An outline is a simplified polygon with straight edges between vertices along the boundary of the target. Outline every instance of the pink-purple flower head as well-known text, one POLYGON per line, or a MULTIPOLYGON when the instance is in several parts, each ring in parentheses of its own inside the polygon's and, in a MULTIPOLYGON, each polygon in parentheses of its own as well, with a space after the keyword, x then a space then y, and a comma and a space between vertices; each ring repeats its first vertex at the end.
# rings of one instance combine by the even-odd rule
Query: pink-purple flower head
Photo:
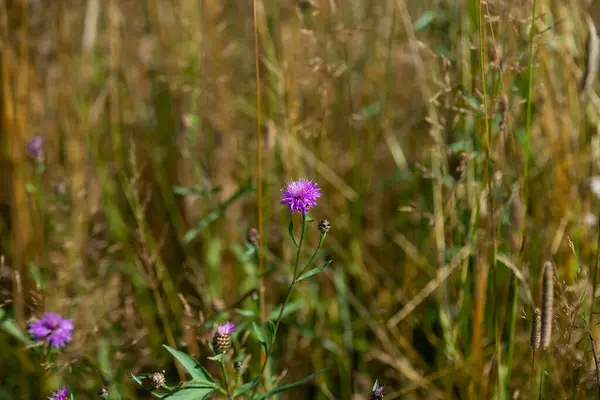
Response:
POLYGON ((309 209, 316 206, 318 198, 322 196, 318 184, 308 180, 302 179, 298 180, 289 182, 281 191, 282 201, 281 199, 281 204, 286 204, 292 214, 298 211, 303 214, 307 213, 309 209))
POLYGON ((72 341, 73 324, 71 320, 63 318, 60 314, 47 312, 43 315, 41 319, 31 322, 29 328, 29 333, 39 340, 43 340, 52 347, 57 348, 62 348, 72 341))
POLYGON ((34 136, 27 144, 27 151, 31 159, 36 162, 44 162, 44 150, 45 138, 41 136, 34 136))
POLYGON ((217 329, 217 334, 221 336, 227 335, 231 335, 236 329, 236 325, 231 322, 226 322, 226 323, 219 325, 217 329))
POLYGON ((68 390, 66 387, 62 387, 57 391, 52 393, 52 396, 47 399, 49 400, 67 400, 68 398, 69 391, 68 390))

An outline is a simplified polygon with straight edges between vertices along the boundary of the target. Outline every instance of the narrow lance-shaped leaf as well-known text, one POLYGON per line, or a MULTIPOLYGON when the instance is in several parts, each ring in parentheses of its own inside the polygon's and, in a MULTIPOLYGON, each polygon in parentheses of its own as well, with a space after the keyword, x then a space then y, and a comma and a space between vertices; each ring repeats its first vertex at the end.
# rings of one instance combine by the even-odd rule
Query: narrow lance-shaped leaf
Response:
POLYGON ((257 338, 257 339, 261 344, 266 345, 266 338, 263 329, 255 322, 253 322, 252 325, 254 332, 257 338))
POLYGON ((330 368, 324 368, 311 375, 304 378, 296 382, 278 387, 270 391, 261 397, 259 399, 266 399, 274 395, 285 391, 291 389, 295 388, 304 384, 315 378, 317 376, 327 371, 330 368))
POLYGON ((235 201, 253 190, 250 181, 244 185, 221 205, 218 209, 213 211, 199 221, 195 227, 191 229, 185 234, 183 239, 185 243, 189 243, 195 239, 199 233, 205 229, 208 225, 218 219, 235 201))
POLYGON ((295 238, 293 230, 293 222, 291 219, 290 222, 288 229, 289 234, 296 248, 298 248, 298 245, 295 238))
POLYGON ((217 187, 213 188, 199 188, 189 187, 173 186, 173 190, 175 194, 184 195, 193 195, 202 196, 217 193, 221 191, 221 188, 217 187))
POLYGON ((323 271, 332 261, 330 260, 318 267, 317 267, 305 272, 298 277, 296 281, 298 282, 302 280, 306 279, 323 271))
POLYGON ((238 387, 233 395, 233 397, 235 397, 239 396, 249 390, 253 388, 258 382, 258 377, 238 387))

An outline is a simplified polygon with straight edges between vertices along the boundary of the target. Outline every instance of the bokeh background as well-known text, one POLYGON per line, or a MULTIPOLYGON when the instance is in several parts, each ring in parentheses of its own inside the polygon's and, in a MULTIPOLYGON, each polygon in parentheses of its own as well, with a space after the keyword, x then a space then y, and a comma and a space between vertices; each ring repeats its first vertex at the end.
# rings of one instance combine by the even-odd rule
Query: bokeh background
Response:
MULTIPOLYGON (((594 398, 599 390, 593 356, 598 335, 594 310, 598 252, 599 100, 593 89, 584 97, 579 87, 587 64, 585 39, 600 7, 572 0, 255 0, 228 0, 4 0, 0 2, 0 251, 4 256, 0 271, 0 399, 40 399, 59 384, 69 384, 78 399, 93 399, 100 387, 109 387, 115 398, 150 398, 138 390, 130 375, 164 370, 170 382, 184 378, 162 346, 163 342, 205 360, 214 321, 252 319, 238 310, 254 308, 257 273, 256 259, 248 256, 247 231, 258 226, 256 61, 259 65, 262 234, 267 308, 271 310, 284 299, 294 253, 288 234, 289 212, 279 204, 279 189, 290 179, 305 177, 320 183, 324 193, 311 217, 332 222, 321 258, 334 261, 323 273, 299 286, 284 319, 274 360, 282 381, 299 379, 327 366, 328 372, 281 398, 367 399, 375 378, 386 385, 386 399, 528 398, 536 394, 543 359, 545 398, 594 398), (49 371, 13 334, 44 311, 60 312, 74 320, 75 338, 49 371), (540 270, 547 259, 556 265, 553 338, 549 350, 532 355, 529 341, 532 311, 540 305, 540 270), (45 170, 38 169, 27 155, 26 143, 36 135, 45 137, 45 170)), ((238 332, 235 345, 253 355, 248 370, 256 369, 258 347, 247 327, 238 332)))

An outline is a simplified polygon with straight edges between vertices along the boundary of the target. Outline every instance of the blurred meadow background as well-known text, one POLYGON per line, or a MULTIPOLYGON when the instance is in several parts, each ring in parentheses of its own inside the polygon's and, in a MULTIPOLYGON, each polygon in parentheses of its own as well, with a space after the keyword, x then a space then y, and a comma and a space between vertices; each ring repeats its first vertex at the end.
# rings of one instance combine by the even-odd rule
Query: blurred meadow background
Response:
MULTIPOLYGON (((565 0, 0 0, 0 399, 40 399, 66 385, 77 399, 94 399, 104 387, 112 399, 152 398, 131 376, 162 371, 170 385, 189 379, 162 344, 181 350, 199 360, 213 376, 219 376, 219 364, 206 360, 216 324, 231 320, 238 326, 228 360, 244 360, 243 382, 258 375, 262 360, 257 327, 274 318, 285 298, 296 250, 287 232, 291 213, 280 203, 280 190, 290 179, 309 178, 321 186, 323 194, 313 211, 306 246, 317 246, 316 222, 327 218, 332 226, 317 259, 333 262, 320 273, 298 285, 287 304, 262 388, 298 381, 322 369, 329 369, 278 397, 293 399, 376 399, 371 390, 376 379, 385 386, 385 399, 589 399, 599 397, 597 294, 600 210, 600 100, 594 91, 598 52, 594 21, 600 22, 600 1, 565 0), (50 310, 73 320, 73 341, 49 363, 39 356, 27 330, 28 323, 50 310), (36 135, 45 138, 43 163, 32 160, 26 144, 36 135), (542 346, 536 349, 535 308, 542 308, 542 346)), ((296 213, 293 218, 296 235, 302 218, 296 213)))

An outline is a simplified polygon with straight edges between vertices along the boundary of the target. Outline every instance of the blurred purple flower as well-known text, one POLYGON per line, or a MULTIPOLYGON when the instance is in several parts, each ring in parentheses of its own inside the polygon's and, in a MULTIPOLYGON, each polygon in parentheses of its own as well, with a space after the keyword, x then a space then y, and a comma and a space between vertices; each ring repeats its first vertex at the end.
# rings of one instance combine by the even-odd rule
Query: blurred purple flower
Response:
POLYGON ((37 339, 42 339, 54 348, 61 348, 72 341, 72 337, 73 325, 71 320, 63 318, 60 314, 54 313, 45 313, 41 319, 34 321, 30 323, 29 332, 31 334, 37 339))
POLYGON ((44 150, 45 138, 40 136, 34 136, 28 143, 26 147, 30 157, 32 159, 36 162, 44 162, 44 150))
POLYGON ((377 382, 376 384, 372 391, 370 399, 373 400, 383 400, 384 398, 384 393, 385 385, 381 385, 377 382))
POLYGON ((64 388, 60 388, 58 391, 52 393, 52 396, 47 399, 49 400, 66 400, 69 398, 67 397, 69 392, 67 388, 66 387, 62 387, 64 388))
POLYGON ((303 179, 289 182, 281 191, 282 199, 280 204, 286 204, 292 214, 298 211, 305 215, 311 207, 315 207, 317 203, 317 199, 321 196, 320 188, 316 183, 303 179))
POLYGON ((223 335, 231 335, 236 329, 236 325, 231 322, 227 322, 224 324, 222 324, 218 326, 217 330, 217 334, 222 336, 223 335))

